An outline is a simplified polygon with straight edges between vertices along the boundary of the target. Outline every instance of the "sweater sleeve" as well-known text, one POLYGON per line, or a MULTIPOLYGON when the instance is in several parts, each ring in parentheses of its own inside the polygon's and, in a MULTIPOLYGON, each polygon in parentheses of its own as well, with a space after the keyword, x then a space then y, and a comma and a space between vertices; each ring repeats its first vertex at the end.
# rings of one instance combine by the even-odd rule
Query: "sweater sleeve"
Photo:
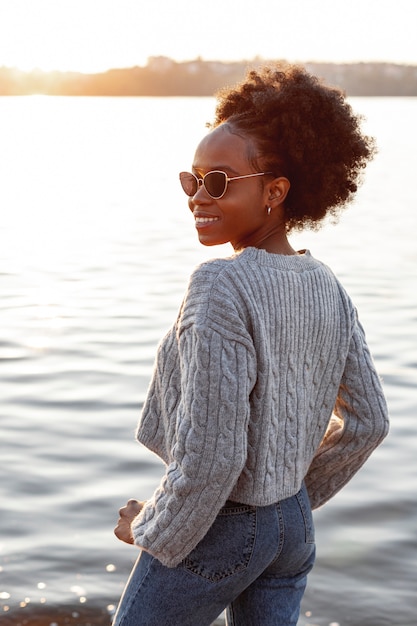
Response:
POLYGON ((321 506, 338 492, 356 473, 388 433, 388 419, 387 408, 381 384, 373 363, 365 338, 364 332, 355 315, 355 323, 345 367, 332 417, 323 440, 310 466, 305 480, 313 509, 321 506))
POLYGON ((181 399, 176 416, 176 434, 165 474, 158 489, 132 524, 135 543, 155 556, 166 566, 173 567, 182 561, 206 534, 229 495, 245 464, 247 451, 247 427, 249 416, 249 393, 254 383, 255 371, 254 354, 245 343, 221 334, 207 324, 190 324, 178 337, 179 360, 181 371, 181 399))

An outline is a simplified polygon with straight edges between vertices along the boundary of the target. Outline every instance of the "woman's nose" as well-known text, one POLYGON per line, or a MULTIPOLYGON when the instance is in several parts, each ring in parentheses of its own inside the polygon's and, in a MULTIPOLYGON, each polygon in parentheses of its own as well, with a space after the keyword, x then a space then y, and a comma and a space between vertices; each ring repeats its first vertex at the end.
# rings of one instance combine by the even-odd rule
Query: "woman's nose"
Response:
POLYGON ((190 197, 188 201, 189 207, 192 212, 196 206, 200 206, 205 204, 209 204, 212 200, 205 188, 201 183, 193 197, 190 197))

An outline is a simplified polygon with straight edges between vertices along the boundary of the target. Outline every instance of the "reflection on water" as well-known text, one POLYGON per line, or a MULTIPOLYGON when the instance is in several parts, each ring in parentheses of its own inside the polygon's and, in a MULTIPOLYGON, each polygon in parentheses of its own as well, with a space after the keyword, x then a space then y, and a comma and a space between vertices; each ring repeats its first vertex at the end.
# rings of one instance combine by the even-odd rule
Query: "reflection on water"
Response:
MULTIPOLYGON (((118 509, 130 496, 145 500, 156 486, 162 471, 158 459, 135 443, 133 433, 148 384, 157 342, 174 319, 193 266, 207 257, 229 254, 229 248, 205 249, 198 244, 184 196, 178 185, 177 172, 190 167, 195 146, 214 110, 211 99, 0 98, 0 170, 2 174, 0 232, 1 329, 0 340, 1 396, 0 449, 0 607, 2 624, 108 624, 137 552, 135 548, 118 543, 113 534, 118 509)), ((416 99, 357 99, 353 104, 368 116, 368 131, 377 135, 380 150, 355 204, 336 227, 328 226, 318 234, 304 233, 293 237, 295 247, 307 247, 335 270, 354 298, 385 387, 392 418, 391 435, 356 478, 337 497, 316 514, 318 557, 304 601, 300 626, 411 626, 416 623, 417 601, 415 592, 417 503, 415 498, 416 472, 417 261, 414 162, 416 99)))

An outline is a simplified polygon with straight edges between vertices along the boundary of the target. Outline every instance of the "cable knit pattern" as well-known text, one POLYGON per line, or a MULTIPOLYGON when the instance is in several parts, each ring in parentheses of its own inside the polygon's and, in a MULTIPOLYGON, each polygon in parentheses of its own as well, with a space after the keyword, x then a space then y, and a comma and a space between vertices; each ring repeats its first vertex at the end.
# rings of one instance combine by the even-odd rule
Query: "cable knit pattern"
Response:
POLYGON ((137 432, 138 440, 159 456, 166 464, 166 471, 159 487, 132 524, 135 543, 150 552, 167 566, 177 566, 204 537, 226 499, 257 506, 264 506, 296 494, 305 478, 313 508, 320 506, 346 484, 386 435, 388 422, 385 400, 356 312, 347 294, 329 269, 307 253, 292 256, 276 255, 252 247, 231 257, 207 262, 198 267, 193 274, 177 320, 159 346, 155 368, 137 432))

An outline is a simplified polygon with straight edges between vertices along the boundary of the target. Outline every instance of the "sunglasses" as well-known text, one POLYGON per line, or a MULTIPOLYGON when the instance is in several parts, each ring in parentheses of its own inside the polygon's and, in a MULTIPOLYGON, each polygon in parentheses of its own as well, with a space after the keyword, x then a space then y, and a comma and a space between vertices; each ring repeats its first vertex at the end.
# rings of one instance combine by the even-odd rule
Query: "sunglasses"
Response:
POLYGON ((228 177, 224 171, 209 171, 201 179, 192 173, 186 172, 181 172, 179 175, 181 186, 187 196, 191 197, 196 194, 200 186, 203 186, 210 197, 214 199, 219 199, 224 196, 227 190, 228 183, 231 181, 270 174, 273 172, 263 172, 250 174, 242 176, 228 177))

